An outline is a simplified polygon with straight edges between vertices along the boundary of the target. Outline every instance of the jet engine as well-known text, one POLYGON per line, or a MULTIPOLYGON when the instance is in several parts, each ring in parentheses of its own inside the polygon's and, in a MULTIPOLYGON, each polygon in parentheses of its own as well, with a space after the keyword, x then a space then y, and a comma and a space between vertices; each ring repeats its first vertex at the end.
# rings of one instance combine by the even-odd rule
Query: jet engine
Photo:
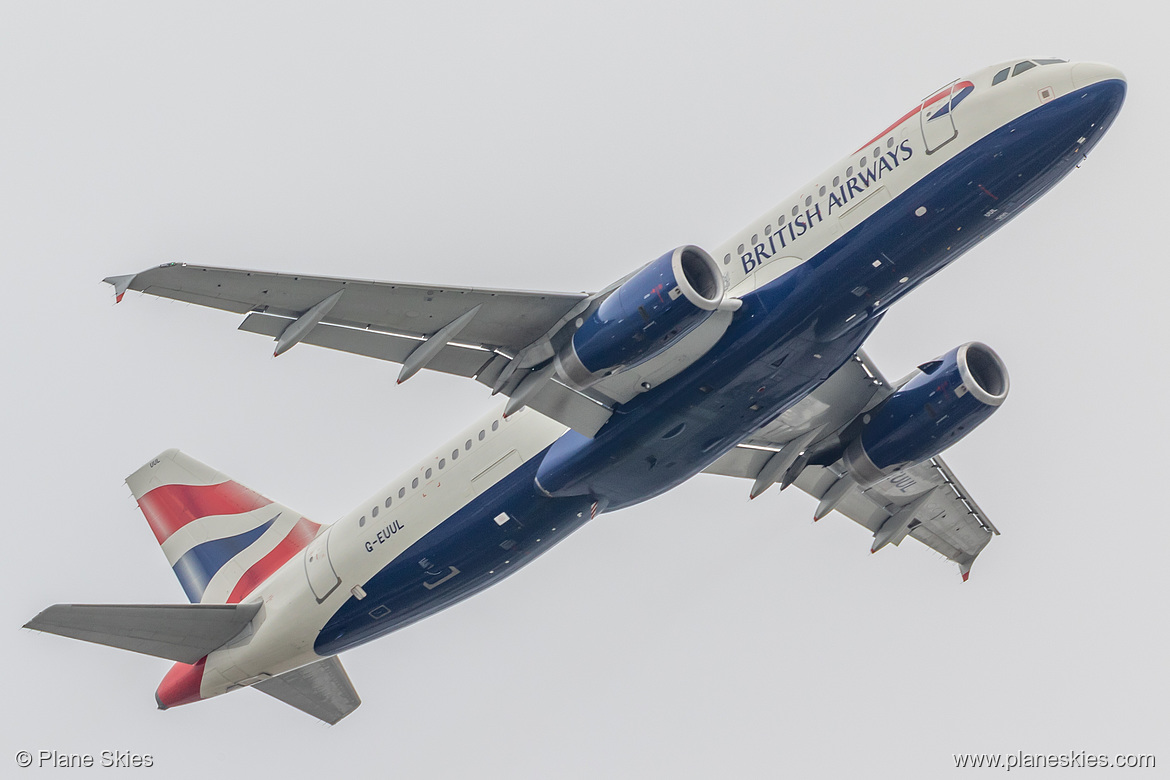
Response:
POLYGON ((605 298, 593 312, 578 322, 572 336, 556 353, 558 375, 582 390, 603 377, 636 365, 662 353, 710 317, 724 302, 725 284, 719 267, 708 253, 696 246, 682 246, 658 258, 636 273, 605 298))
POLYGON ((931 458, 956 442, 989 417, 1006 399, 1009 388, 1008 374, 1002 361, 992 349, 978 342, 968 342, 919 367, 919 373, 862 417, 863 426, 860 433, 845 449, 844 462, 854 480, 864 487, 877 483, 899 469, 931 458))

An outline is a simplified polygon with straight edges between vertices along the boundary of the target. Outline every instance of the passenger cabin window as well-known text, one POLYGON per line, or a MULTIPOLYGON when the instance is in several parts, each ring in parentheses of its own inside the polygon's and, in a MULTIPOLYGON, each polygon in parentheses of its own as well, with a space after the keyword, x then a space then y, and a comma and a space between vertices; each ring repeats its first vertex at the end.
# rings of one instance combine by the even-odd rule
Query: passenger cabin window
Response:
POLYGON ((1035 64, 1029 61, 1025 61, 1017 64, 1014 68, 1012 73, 1013 77, 1033 68, 1037 66, 1035 64))
POLYGON ((1011 69, 1010 68, 1005 68, 998 72, 994 77, 992 82, 992 86, 998 85, 1000 83, 1007 80, 1011 69))

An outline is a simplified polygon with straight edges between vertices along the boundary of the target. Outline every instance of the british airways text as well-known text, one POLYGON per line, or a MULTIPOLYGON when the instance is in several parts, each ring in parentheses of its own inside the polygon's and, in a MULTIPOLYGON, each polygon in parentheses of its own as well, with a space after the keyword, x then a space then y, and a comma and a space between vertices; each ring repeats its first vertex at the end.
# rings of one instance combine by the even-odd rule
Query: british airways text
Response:
POLYGON ((913 151, 908 140, 904 140, 898 147, 875 159, 869 167, 861 170, 854 176, 850 176, 828 195, 824 211, 820 200, 766 237, 767 243, 759 243, 740 257, 745 273, 749 273, 788 245, 821 223, 826 216, 832 216, 835 210, 839 211, 882 177, 885 172, 893 170, 912 157, 913 151))

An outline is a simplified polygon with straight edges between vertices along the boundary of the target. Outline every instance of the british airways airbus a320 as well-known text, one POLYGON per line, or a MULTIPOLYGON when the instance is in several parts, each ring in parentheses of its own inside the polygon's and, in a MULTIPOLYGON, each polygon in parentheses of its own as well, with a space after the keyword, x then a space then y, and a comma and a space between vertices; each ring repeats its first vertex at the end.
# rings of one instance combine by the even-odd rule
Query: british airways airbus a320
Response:
POLYGON ((1010 220, 1075 168, 1109 128, 1123 103, 1127 85, 1120 71, 1103 64, 1037 59, 1003 63, 947 85, 709 253, 696 246, 680 246, 594 294, 561 294, 401 284, 171 264, 110 279, 119 300, 129 289, 246 315, 239 329, 275 338, 277 355, 302 342, 401 363, 400 383, 425 368, 473 378, 508 400, 329 526, 313 522, 176 450, 164 451, 126 479, 191 603, 178 605, 52 605, 27 627, 175 660, 155 694, 163 710, 251 686, 333 724, 361 703, 336 654, 434 614, 511 574, 599 514, 646 501, 703 471, 748 479, 753 498, 775 483, 794 484, 819 500, 816 519, 836 509, 873 533, 873 552, 911 536, 958 564, 963 579, 996 530, 939 454, 990 416, 1006 399, 1010 383, 1004 365, 992 348, 972 341, 924 363, 900 383, 887 380, 860 349, 889 306, 1010 220))

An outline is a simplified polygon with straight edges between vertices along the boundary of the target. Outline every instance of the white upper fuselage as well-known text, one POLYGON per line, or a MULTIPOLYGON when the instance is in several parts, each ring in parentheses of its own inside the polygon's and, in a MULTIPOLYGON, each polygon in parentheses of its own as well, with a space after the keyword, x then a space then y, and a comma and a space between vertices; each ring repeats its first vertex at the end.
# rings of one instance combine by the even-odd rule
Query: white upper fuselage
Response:
POLYGON ((971 81, 975 90, 963 101, 960 116, 956 121, 957 136, 927 154, 921 105, 907 112, 902 119, 852 153, 843 158, 710 252, 724 266, 725 280, 732 295, 741 295, 775 280, 819 252, 877 210, 979 140, 1025 114, 1082 86, 1121 76, 1113 67, 1094 63, 1059 63, 1030 68, 993 86, 996 74, 1021 62, 1017 60, 985 68, 926 97, 923 104, 955 84, 971 81), (857 177, 864 175, 877 182, 858 191, 857 177), (913 154, 897 153, 907 140, 912 144, 913 154), (796 220, 803 220, 805 228, 793 227, 796 220))

